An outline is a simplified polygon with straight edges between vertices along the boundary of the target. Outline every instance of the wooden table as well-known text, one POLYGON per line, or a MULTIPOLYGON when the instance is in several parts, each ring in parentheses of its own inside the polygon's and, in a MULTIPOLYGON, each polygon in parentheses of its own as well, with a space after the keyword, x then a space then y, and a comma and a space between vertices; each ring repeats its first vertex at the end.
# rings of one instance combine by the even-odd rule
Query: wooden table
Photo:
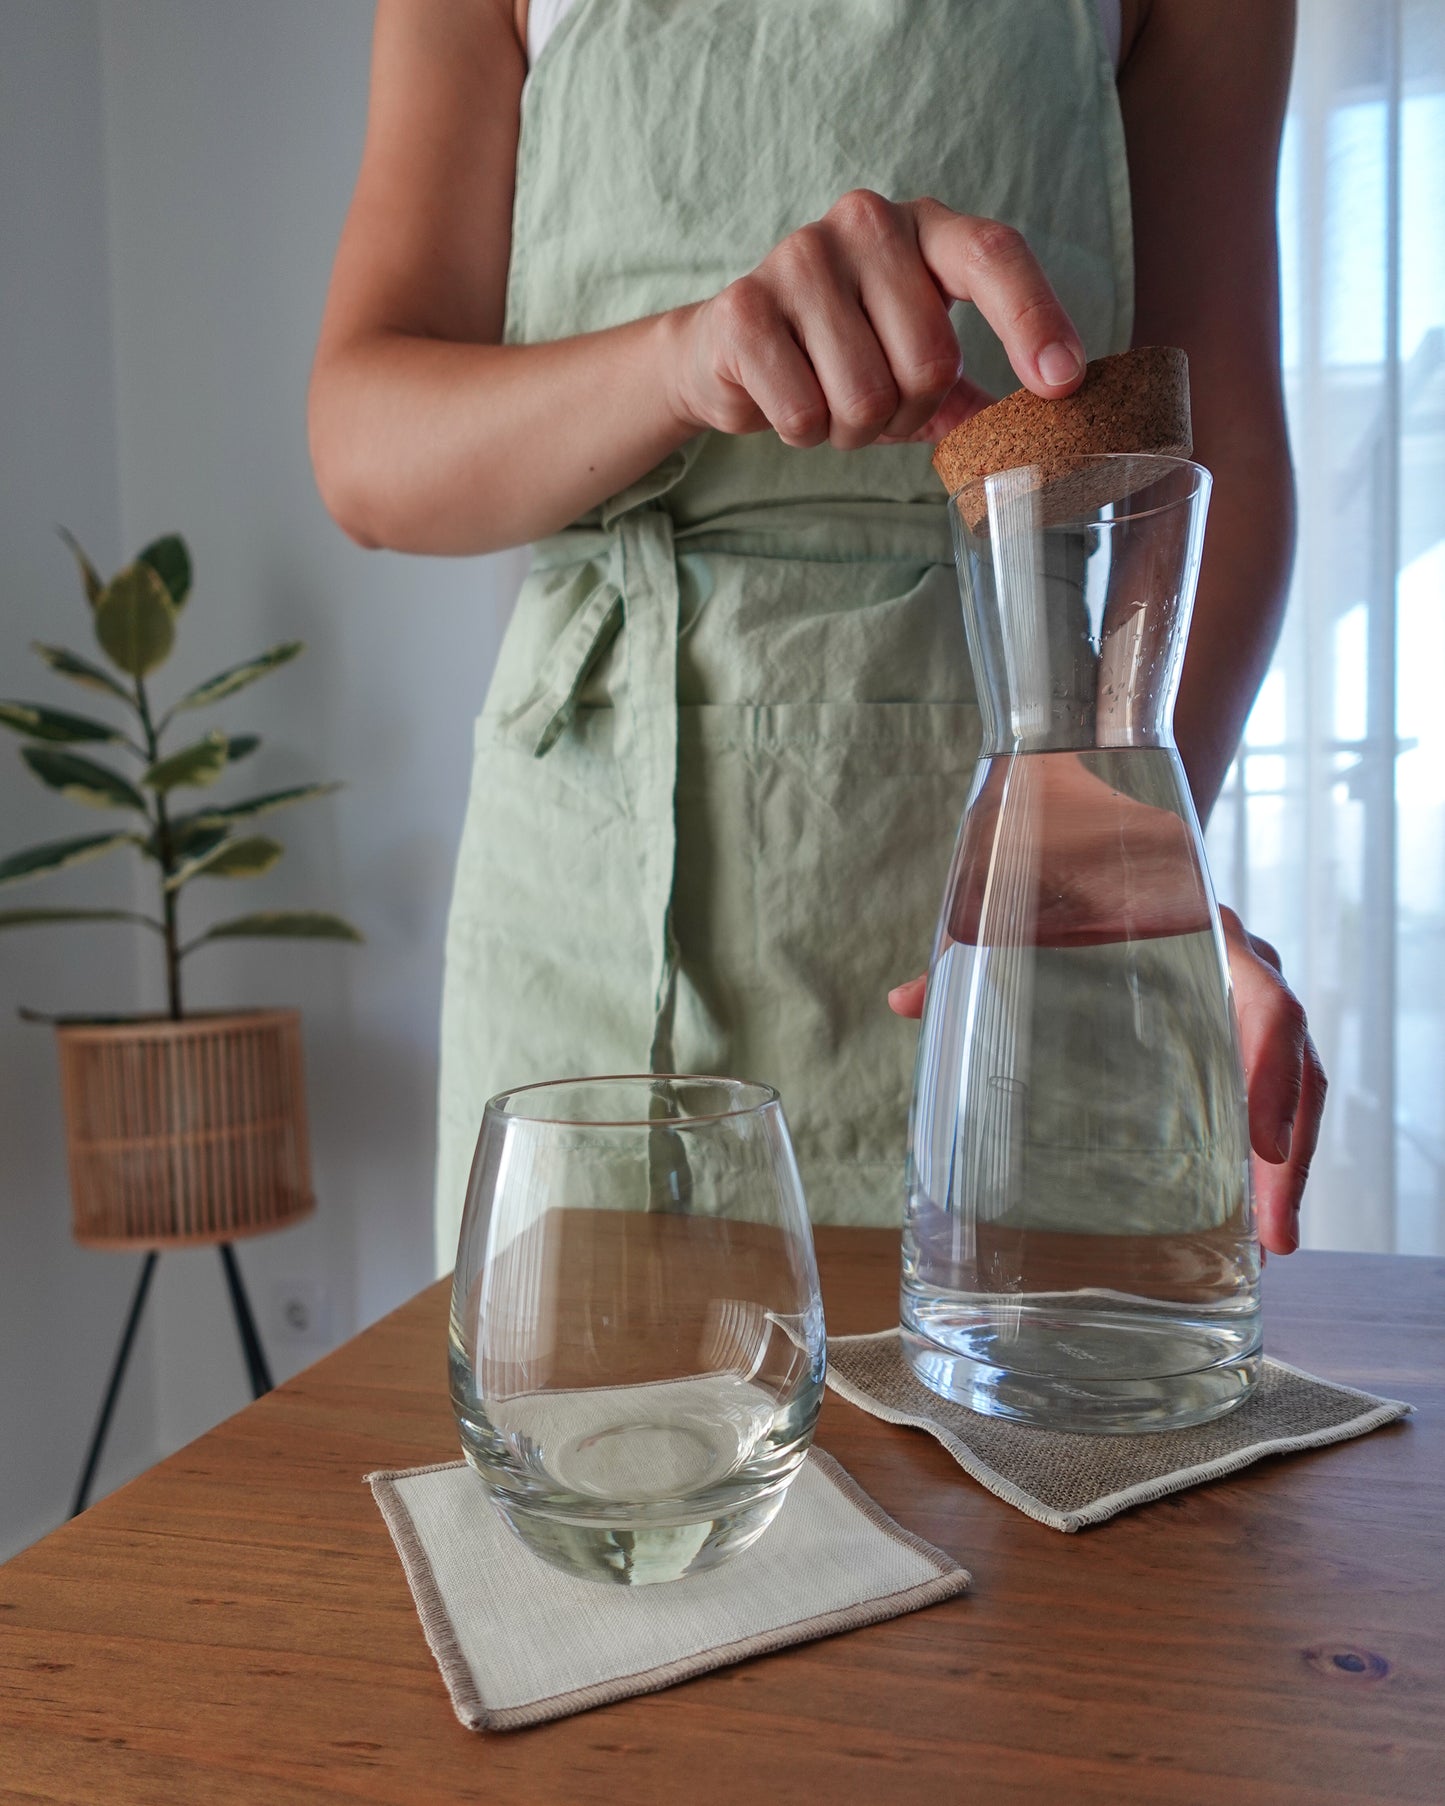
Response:
MULTIPOLYGON (((925 1434, 882 1424, 830 1396, 819 1439, 900 1522, 955 1553, 974 1571, 974 1592, 921 1613, 724 1670, 672 1689, 524 1732, 478 1736, 457 1726, 363 1472, 447 1459, 456 1451, 444 1388, 444 1287, 434 1288, 0 1569, 0 1800, 38 1802, 299 1806, 322 1802, 792 1802, 989 1802, 1309 1806, 1445 1799, 1445 1261, 1307 1254, 1268 1266, 1267 1333, 1272 1351, 1318 1372, 1416 1402, 1414 1420, 1331 1449, 1269 1462, 1068 1537, 1031 1522, 973 1484, 925 1434)), ((879 1328, 893 1318, 897 1238, 885 1232, 821 1230, 818 1237, 830 1327, 841 1332, 879 1328)))

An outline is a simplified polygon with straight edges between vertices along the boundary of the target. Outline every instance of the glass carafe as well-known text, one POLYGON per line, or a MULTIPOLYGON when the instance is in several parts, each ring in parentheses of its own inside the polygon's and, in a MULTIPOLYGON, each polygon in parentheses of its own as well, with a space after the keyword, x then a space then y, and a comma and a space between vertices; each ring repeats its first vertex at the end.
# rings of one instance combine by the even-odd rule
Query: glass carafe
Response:
POLYGON ((1257 1380, 1260 1342, 1258 1270, 1244 1086, 1225 948, 1196 816, 1172 736, 1172 716, 1199 561, 1211 477, 1186 460, 1126 455, 1091 460, 1061 483, 1045 484, 1033 467, 994 474, 950 499, 967 635, 984 717, 984 738, 949 878, 931 960, 911 1111, 901 1308, 903 1342, 914 1370, 933 1390, 980 1411, 1063 1430, 1113 1432, 1175 1428, 1213 1418, 1240 1403, 1257 1380))

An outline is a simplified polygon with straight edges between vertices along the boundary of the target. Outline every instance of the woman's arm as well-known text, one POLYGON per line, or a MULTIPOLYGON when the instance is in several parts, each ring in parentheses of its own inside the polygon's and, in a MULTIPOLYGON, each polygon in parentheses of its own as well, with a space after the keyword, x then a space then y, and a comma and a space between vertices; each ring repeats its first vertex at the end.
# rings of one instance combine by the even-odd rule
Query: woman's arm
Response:
POLYGON ((643 473, 689 434, 672 418, 656 380, 653 323, 527 350, 501 347, 521 88, 527 70, 510 0, 379 0, 376 15, 367 135, 357 185, 337 253, 311 382, 309 422, 313 464, 324 501, 341 526, 362 544, 438 553, 484 552, 547 531, 643 473))
POLYGON ((1206 817, 1218 793, 1275 643, 1286 597, 1294 537, 1294 501, 1280 380, 1276 216, 1277 159, 1293 47, 1294 0, 1147 0, 1118 78, 1130 166, 1136 250, 1135 343, 1181 345, 1190 358, 1195 454, 1215 475, 1203 567, 1175 720, 1176 735, 1200 815, 1206 817))
POLYGON ((501 345, 524 57, 510 0, 379 0, 366 150, 333 275, 309 397, 312 457, 323 498, 342 527, 361 543, 429 553, 480 553, 555 531, 627 485, 703 428, 743 434, 773 428, 788 445, 857 447, 881 439, 937 437, 983 399, 960 374, 946 298, 972 300, 1000 337, 1021 380, 1045 397, 1069 394, 1083 375, 1079 337, 1019 234, 928 200, 899 203, 857 190, 773 249, 758 267, 709 300, 617 328, 537 346, 501 345))

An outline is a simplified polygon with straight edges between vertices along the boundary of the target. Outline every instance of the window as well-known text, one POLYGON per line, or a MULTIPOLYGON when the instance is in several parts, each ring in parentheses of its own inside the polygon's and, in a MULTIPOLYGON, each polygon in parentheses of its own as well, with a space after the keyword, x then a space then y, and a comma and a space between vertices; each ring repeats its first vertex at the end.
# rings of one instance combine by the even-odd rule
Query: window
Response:
POLYGON ((1305 1245, 1445 1254, 1445 5, 1439 0, 1303 0, 1279 188, 1285 382, 1299 494, 1299 542, 1287 623, 1208 832, 1218 894, 1280 948, 1288 975, 1307 1005, 1332 1087, 1303 1220, 1305 1245))

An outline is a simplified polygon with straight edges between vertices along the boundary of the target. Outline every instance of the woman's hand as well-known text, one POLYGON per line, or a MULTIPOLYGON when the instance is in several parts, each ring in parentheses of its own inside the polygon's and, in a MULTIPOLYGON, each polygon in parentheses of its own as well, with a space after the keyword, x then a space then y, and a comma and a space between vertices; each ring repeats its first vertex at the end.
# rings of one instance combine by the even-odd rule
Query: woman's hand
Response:
POLYGON ((992 399, 960 373, 959 346, 947 311, 950 300, 971 300, 997 333, 1023 383, 1043 397, 1069 394, 1083 377, 1084 355, 1078 334, 1021 234, 1004 224, 954 212, 931 198, 896 204, 869 190, 846 193, 823 218, 790 234, 752 271, 711 299, 666 317, 675 328, 667 378, 674 415, 685 429, 747 434, 772 426, 789 446, 854 449, 873 443, 936 439, 992 399))
POLYGON ((1318 1140, 1328 1081, 1310 1034, 1304 1009, 1282 978, 1280 956, 1270 944, 1249 934, 1233 910, 1220 909, 1228 949, 1247 1085, 1257 1214, 1261 1244, 1270 1251, 1286 1255, 1298 1247, 1300 1202, 1318 1140))
MULTIPOLYGON (((1258 1233, 1264 1249, 1283 1255, 1298 1248, 1300 1202, 1318 1140, 1327 1087, 1326 1075, 1310 1035, 1304 1010, 1281 976, 1279 956, 1271 945, 1249 934, 1234 911, 1221 908, 1246 1078, 1258 1233)), ((926 978, 921 976, 889 992, 889 1007, 899 1016, 918 1018, 922 1016, 926 978)))

